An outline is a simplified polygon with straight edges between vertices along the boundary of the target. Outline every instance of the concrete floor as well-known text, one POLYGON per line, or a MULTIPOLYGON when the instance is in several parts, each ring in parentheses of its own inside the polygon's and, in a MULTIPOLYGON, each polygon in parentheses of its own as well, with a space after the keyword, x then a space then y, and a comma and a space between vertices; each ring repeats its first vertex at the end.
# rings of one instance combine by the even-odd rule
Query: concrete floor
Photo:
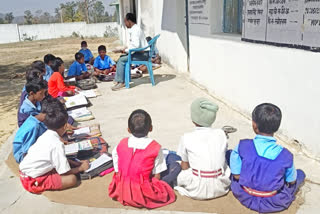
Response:
MULTIPOLYGON (((128 136, 127 129, 127 119, 132 111, 139 108, 146 110, 152 117, 154 129, 150 136, 155 139, 165 148, 176 150, 181 136, 184 132, 188 132, 194 128, 190 118, 190 114, 189 110, 191 102, 196 98, 201 97, 206 97, 217 103, 220 107, 214 127, 220 128, 225 125, 230 125, 236 127, 239 131, 230 135, 229 144, 229 148, 234 148, 240 138, 253 138, 254 134, 251 128, 251 123, 250 119, 212 96, 191 82, 186 74, 179 74, 174 72, 170 67, 163 65, 163 67, 157 70, 155 76, 157 85, 152 87, 147 76, 141 79, 135 80, 130 89, 114 92, 110 90, 112 83, 99 83, 98 88, 103 95, 90 100, 93 105, 90 109, 93 113, 96 119, 86 123, 100 123, 103 136, 111 146, 111 150, 122 138, 128 136)), ((45 197, 31 194, 25 191, 22 187, 18 178, 13 175, 4 162, 12 149, 12 144, 13 134, 1 148, 0 153, 0 213, 87 213, 89 212, 102 213, 180 213, 181 212, 153 211, 137 211, 122 209, 108 209, 92 208, 59 204, 51 202, 45 197)), ((298 213, 317 213, 320 208, 318 201, 320 197, 320 163, 306 157, 297 149, 288 147, 295 155, 295 167, 304 169, 307 175, 307 180, 302 190, 302 195, 305 199, 304 203, 300 208, 298 213)), ((285 142, 279 141, 282 144, 287 146, 285 142)))

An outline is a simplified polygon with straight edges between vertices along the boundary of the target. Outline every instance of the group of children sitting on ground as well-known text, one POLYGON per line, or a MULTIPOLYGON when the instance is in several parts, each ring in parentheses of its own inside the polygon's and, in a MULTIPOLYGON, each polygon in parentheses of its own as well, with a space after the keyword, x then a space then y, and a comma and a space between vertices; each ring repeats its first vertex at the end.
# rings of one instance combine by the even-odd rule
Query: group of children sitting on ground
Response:
MULTIPOLYGON (((233 194, 244 206, 259 212, 276 212, 288 208, 294 199, 295 195, 305 178, 303 171, 294 169, 293 155, 285 148, 277 144, 273 134, 279 129, 282 116, 281 111, 277 106, 267 103, 258 105, 252 112, 252 126, 256 135, 254 139, 241 140, 234 150, 228 150, 227 135, 222 129, 211 128, 219 109, 218 105, 205 98, 200 98, 191 103, 191 119, 196 128, 191 132, 182 135, 177 153, 173 152, 166 154, 157 141, 147 136, 153 129, 151 116, 145 110, 134 110, 128 118, 128 130, 130 137, 123 138, 112 152, 113 164, 115 173, 109 188, 109 197, 125 205, 137 207, 154 208, 161 207, 174 202, 176 198, 173 188, 182 195, 198 200, 212 199, 225 195, 231 190, 233 194)), ((74 95, 79 89, 74 86, 64 85, 64 64, 62 59, 49 54, 44 57, 44 62, 36 61, 31 65, 31 69, 26 72, 26 84, 21 95, 18 117, 19 129, 16 134, 13 144, 14 157, 19 166, 21 183, 26 190, 33 193, 40 193, 47 190, 60 190, 76 186, 77 182, 77 174, 88 169, 89 165, 88 161, 76 161, 68 159, 65 154, 63 136, 70 133, 77 128, 73 126, 73 119, 68 116, 63 97, 74 95)), ((76 53, 76 60, 69 69, 70 76, 75 76, 81 79, 86 77, 84 62, 92 62, 88 49, 82 49, 89 57, 85 57, 83 53, 76 53)), ((95 72, 108 72, 106 64, 111 65, 115 63, 105 55, 105 47, 99 46, 99 56, 94 60, 95 72)))

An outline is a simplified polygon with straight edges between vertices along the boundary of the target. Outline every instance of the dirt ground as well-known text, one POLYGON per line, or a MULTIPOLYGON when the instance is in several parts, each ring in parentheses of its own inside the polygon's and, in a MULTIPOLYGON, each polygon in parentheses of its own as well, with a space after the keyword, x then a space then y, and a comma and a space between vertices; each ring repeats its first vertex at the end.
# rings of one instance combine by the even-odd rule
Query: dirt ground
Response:
MULTIPOLYGON (((0 44, 0 146, 10 136, 17 126, 17 108, 22 88, 25 83, 24 74, 27 69, 29 69, 31 63, 36 60, 43 60, 44 55, 50 53, 63 59, 65 63, 66 69, 73 62, 75 53, 80 49, 81 38, 63 38, 59 39, 23 42, 6 44, 0 44)), ((110 51, 120 45, 117 38, 95 38, 91 39, 85 39, 88 43, 88 47, 92 52, 94 56, 98 55, 97 49, 99 45, 104 45, 107 47, 108 55, 112 57, 115 61, 118 57, 118 54, 114 54, 110 51)))

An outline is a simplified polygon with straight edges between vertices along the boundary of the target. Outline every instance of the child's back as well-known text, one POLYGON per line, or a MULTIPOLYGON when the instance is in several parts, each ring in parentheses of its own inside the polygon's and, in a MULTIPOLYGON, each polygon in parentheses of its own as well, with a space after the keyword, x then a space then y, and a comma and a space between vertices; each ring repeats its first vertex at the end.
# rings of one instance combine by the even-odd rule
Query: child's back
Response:
POLYGON ((293 161, 293 155, 285 148, 277 144, 273 135, 279 128, 281 120, 281 110, 275 105, 266 103, 256 107, 252 114, 253 124, 253 128, 257 136, 252 140, 241 140, 239 144, 232 153, 230 159, 230 166, 233 174, 231 188, 234 195, 243 205, 251 209, 262 213, 277 212, 287 209, 295 198, 295 194, 298 188, 303 181, 305 176, 303 172, 295 169, 293 161))
POLYGON ((200 98, 194 101, 191 108, 192 121, 197 124, 197 126, 194 131, 184 134, 179 144, 178 153, 184 163, 188 163, 188 168, 181 171, 178 177, 178 186, 174 188, 182 195, 201 200, 214 198, 224 195, 229 192, 230 180, 230 170, 226 163, 225 155, 227 148, 227 139, 223 130, 219 129, 214 129, 210 127, 215 119, 215 115, 218 110, 218 106, 205 99, 200 98))
POLYGON ((17 132, 15 138, 13 142, 13 151, 14 157, 17 163, 19 163, 23 160, 24 156, 28 153, 28 149, 35 143, 39 136, 40 136, 47 130, 46 126, 41 122, 43 121, 39 121, 36 117, 40 117, 39 116, 33 117, 34 116, 29 116, 17 132))
POLYGON ((165 164, 159 160, 159 155, 161 147, 157 142, 146 137, 139 137, 131 136, 133 137, 123 139, 118 145, 113 152, 115 172, 112 182, 109 186, 109 196, 117 200, 124 205, 138 207, 155 208, 164 206, 175 201, 175 194, 171 187, 166 183, 154 177, 155 174, 159 174, 162 170, 161 163, 165 166, 164 171, 166 168, 165 164))

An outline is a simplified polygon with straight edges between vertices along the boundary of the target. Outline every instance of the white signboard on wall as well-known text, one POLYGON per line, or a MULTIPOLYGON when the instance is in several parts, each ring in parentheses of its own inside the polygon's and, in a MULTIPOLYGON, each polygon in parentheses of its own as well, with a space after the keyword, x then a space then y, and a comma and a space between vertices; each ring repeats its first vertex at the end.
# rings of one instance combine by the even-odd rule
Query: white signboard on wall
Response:
POLYGON ((274 44, 310 49, 310 47, 320 50, 320 0, 244 0, 243 13, 243 31, 242 38, 245 40, 250 40, 274 44))
POLYGON ((209 25, 209 1, 207 0, 190 0, 188 1, 189 23, 192 24, 200 24, 209 25))
POLYGON ((243 29, 242 34, 243 32, 243 37, 248 39, 255 40, 265 40, 266 34, 266 26, 267 18, 266 20, 267 8, 267 1, 261 0, 252 0, 250 1, 246 1, 244 5, 243 5, 246 15, 246 19, 244 20, 243 29))
POLYGON ((320 0, 304 0, 305 4, 303 9, 304 13, 303 36, 303 45, 310 46, 315 46, 320 47, 320 0))

